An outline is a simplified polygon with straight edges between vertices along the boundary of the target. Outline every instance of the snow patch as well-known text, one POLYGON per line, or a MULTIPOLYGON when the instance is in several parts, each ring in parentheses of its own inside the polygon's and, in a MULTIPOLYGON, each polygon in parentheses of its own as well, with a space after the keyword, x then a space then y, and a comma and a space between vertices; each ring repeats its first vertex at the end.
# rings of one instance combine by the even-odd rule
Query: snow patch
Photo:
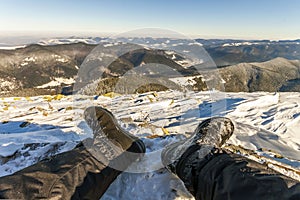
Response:
POLYGON ((251 46, 249 45, 256 45, 260 43, 243 42, 239 42, 241 43, 227 43, 222 45, 223 47, 232 46, 236 46, 234 47, 245 45, 251 46))
POLYGON ((58 62, 67 63, 69 60, 65 57, 63 57, 59 55, 52 55, 53 58, 58 62))
POLYGON ((71 84, 75 82, 74 78, 66 78, 56 77, 58 78, 53 78, 55 79, 50 82, 45 84, 44 84, 40 86, 37 86, 37 88, 43 88, 52 87, 59 86, 64 83, 65 84, 71 84))
POLYGON ((5 46, 7 45, 3 46, 0 45, 0 49, 5 50, 13 50, 21 48, 24 48, 28 45, 24 45, 12 46, 5 46))

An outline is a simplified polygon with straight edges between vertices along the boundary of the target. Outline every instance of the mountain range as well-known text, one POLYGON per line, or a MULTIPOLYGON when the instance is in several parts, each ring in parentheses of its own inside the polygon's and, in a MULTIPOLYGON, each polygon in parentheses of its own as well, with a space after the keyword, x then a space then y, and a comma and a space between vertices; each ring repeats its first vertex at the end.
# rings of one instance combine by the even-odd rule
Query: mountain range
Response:
MULTIPOLYGON (((73 38, 71 39, 43 41, 38 44, 27 45, 23 48, 9 49, 0 49, 0 91, 2 96, 17 96, 60 93, 63 87, 72 85, 72 83, 81 81, 90 83, 97 80, 99 76, 98 72, 101 71, 101 78, 111 79, 120 77, 130 70, 134 69, 138 66, 154 63, 168 66, 185 77, 193 77, 198 76, 195 86, 203 85, 197 90, 205 90, 205 84, 201 83, 206 80, 199 79, 199 73, 192 64, 187 67, 185 64, 189 62, 182 56, 174 52, 141 48, 121 56, 109 65, 104 72, 98 62, 94 63, 95 67, 84 72, 90 74, 90 80, 80 80, 76 79, 80 67, 84 61, 87 62, 87 57, 92 51, 102 40, 102 38, 89 38, 86 40, 73 38)), ((300 56, 300 40, 288 41, 271 41, 267 40, 261 41, 227 40, 197 40, 210 55, 215 63, 218 69, 214 69, 221 75, 226 91, 242 92, 267 91, 300 91, 300 63, 298 59, 300 56)), ((159 71, 157 72, 153 71, 146 71, 151 78, 165 73, 164 77, 169 79, 177 75, 168 71, 163 72, 159 71)), ((147 41, 154 45, 164 43, 170 39, 164 38, 147 38, 147 41)))

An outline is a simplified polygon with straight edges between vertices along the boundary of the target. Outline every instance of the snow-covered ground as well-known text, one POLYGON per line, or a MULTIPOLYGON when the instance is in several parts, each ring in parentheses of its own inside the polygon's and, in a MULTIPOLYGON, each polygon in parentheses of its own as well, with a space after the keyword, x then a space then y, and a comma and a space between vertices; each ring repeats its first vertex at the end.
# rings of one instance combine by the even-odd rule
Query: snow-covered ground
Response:
POLYGON ((233 120, 236 128, 233 136, 228 142, 228 148, 233 144, 253 153, 252 158, 260 161, 269 160, 283 173, 296 179, 300 180, 300 93, 238 93, 200 92, 196 93, 192 92, 183 93, 176 91, 127 95, 111 95, 95 97, 83 96, 63 96, 13 97, 0 99, 0 176, 8 175, 25 167, 29 166, 46 157, 69 150, 75 147, 78 142, 93 135, 81 115, 85 108, 92 105, 104 106, 113 112, 124 128, 140 138, 145 142, 147 149, 146 155, 138 162, 134 164, 113 183, 102 199, 193 199, 190 195, 186 192, 180 180, 165 170, 161 164, 160 155, 162 148, 168 144, 189 136, 200 122, 205 118, 216 115, 227 116, 233 120))

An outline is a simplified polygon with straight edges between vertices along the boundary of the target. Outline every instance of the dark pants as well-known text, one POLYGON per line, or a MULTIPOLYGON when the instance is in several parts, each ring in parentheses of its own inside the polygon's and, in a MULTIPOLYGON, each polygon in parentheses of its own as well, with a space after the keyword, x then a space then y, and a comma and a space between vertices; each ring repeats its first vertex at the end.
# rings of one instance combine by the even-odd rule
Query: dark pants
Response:
MULTIPOLYGON (((95 159, 84 147, 80 147, 68 152, 60 154, 49 160, 42 161, 34 165, 17 172, 12 175, 0 178, 0 198, 21 199, 99 199, 104 193, 109 186, 121 172, 117 170, 107 167, 108 161, 104 159, 102 163, 95 159)), ((184 176, 183 180, 190 176, 193 184, 187 187, 196 199, 207 200, 224 200, 229 199, 234 200, 261 199, 265 200, 278 199, 289 199, 300 200, 300 184, 271 170, 262 165, 235 154, 220 153, 213 156, 209 161, 204 163, 200 159, 198 167, 192 170, 192 174, 179 174, 179 177, 184 176)))
MULTIPOLYGON (((300 200, 300 183, 288 177, 282 175, 264 165, 248 159, 239 155, 223 151, 222 153, 216 153, 204 162, 203 160, 199 160, 197 164, 194 163, 195 168, 187 173, 182 170, 177 175, 183 180, 187 180, 187 178, 194 179, 191 181, 184 181, 188 189, 197 200, 235 200, 283 200, 287 199, 292 200, 300 200)), ((188 158, 185 165, 189 165, 188 158)), ((191 153, 189 157, 194 157, 191 153)))
POLYGON ((49 160, 42 161, 36 164, 8 176, 0 178, 0 198, 9 199, 96 199, 98 200, 104 193, 109 186, 121 172, 106 166, 108 162, 104 157, 104 162, 100 162, 92 156, 90 154, 84 147, 80 147, 73 150, 58 155, 49 160))

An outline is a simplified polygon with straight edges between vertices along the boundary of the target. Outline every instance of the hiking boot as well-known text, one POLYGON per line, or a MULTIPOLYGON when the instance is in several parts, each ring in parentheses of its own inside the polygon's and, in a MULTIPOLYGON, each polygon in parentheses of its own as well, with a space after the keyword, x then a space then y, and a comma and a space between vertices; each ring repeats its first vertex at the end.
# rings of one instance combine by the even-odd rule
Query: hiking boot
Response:
MULTIPOLYGON (((129 133, 129 132, 120 127, 116 119, 110 111, 101 107, 95 107, 94 106, 87 108, 84 112, 84 118, 89 126, 93 131, 93 135, 92 148, 91 147, 92 154, 97 154, 96 156, 100 157, 100 159, 104 159, 100 156, 104 156, 108 161, 112 161, 121 155, 125 153, 126 154, 121 156, 123 161, 127 164, 134 161, 140 157, 145 153, 145 147, 143 141, 129 133)), ((117 165, 122 165, 122 163, 118 163, 117 165)))
POLYGON ((200 123, 196 129, 191 137, 185 140, 174 143, 166 147, 162 152, 161 156, 163 165, 167 167, 171 171, 179 176, 183 175, 185 170, 191 170, 191 167, 194 163, 198 165, 200 160, 208 156, 221 147, 232 135, 234 130, 234 126, 231 120, 227 118, 223 117, 215 117, 213 118, 207 119, 200 123))

